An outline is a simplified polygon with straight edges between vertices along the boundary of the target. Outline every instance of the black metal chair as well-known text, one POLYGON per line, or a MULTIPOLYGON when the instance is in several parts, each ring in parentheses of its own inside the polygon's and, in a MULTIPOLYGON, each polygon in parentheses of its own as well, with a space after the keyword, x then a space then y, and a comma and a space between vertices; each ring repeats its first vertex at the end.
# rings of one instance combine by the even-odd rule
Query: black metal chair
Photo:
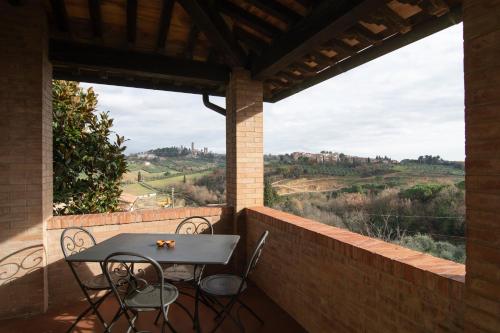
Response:
MULTIPOLYGON (((91 311, 96 314, 97 317, 104 327, 106 332, 110 331, 106 322, 98 311, 98 308, 111 292, 112 289, 105 276, 102 274, 95 275, 89 278, 83 279, 80 276, 77 271, 79 264, 66 261, 85 296, 90 306, 79 315, 67 332, 71 332, 80 320, 91 311), (104 295, 100 297, 95 296, 91 297, 92 292, 105 291, 104 295)), ((70 227, 63 230, 60 239, 60 243, 65 259, 70 255, 75 254, 95 245, 96 241, 93 235, 86 229, 78 227, 70 227)), ((112 280, 114 281, 118 279, 117 275, 113 273, 112 280)))
MULTIPOLYGON (((172 265, 164 270, 164 274, 166 281, 173 283, 186 282, 193 282, 198 275, 203 273, 204 266, 183 265, 179 264, 180 265, 172 265)), ((196 235, 202 233, 213 234, 213 225, 204 217, 198 216, 195 216, 184 219, 177 227, 175 233, 178 234, 196 235)))
MULTIPOLYGON (((175 285, 180 289, 178 293, 195 299, 195 296, 179 288, 185 288, 194 289, 201 276, 203 273, 205 266, 193 265, 174 264, 164 269, 163 273, 166 281, 175 285)), ((213 226, 207 218, 199 216, 193 216, 185 219, 177 226, 175 234, 196 235, 203 233, 210 234, 214 234, 213 226)), ((186 307, 178 301, 174 303, 180 306, 186 311, 186 307)), ((159 312, 154 322, 157 323, 160 316, 159 312)), ((190 314, 192 318, 194 324, 194 315, 190 314)))
POLYGON ((136 253, 126 252, 115 252, 106 257, 103 265, 106 278, 110 284, 114 274, 120 276, 119 280, 112 284, 112 289, 119 303, 120 308, 119 312, 112 321, 114 322, 122 315, 124 314, 129 324, 129 330, 131 329, 135 332, 139 332, 135 326, 135 322, 140 312, 147 311, 155 311, 159 310, 163 315, 163 322, 161 332, 164 332, 167 325, 172 332, 176 332, 172 326, 168 319, 168 313, 169 307, 177 298, 179 294, 178 289, 172 284, 165 282, 162 267, 153 259, 136 253), (156 274, 156 283, 150 283, 146 278, 146 272, 142 268, 134 272, 134 264, 130 264, 131 260, 133 262, 140 262, 148 264, 156 274), (118 267, 112 267, 118 263, 118 267), (133 316, 129 313, 132 312, 133 316))
POLYGON ((219 274, 208 276, 202 279, 198 287, 200 295, 204 296, 214 303, 221 307, 220 311, 214 310, 218 313, 216 317, 217 322, 215 327, 211 332, 215 332, 220 326, 226 317, 230 318, 243 333, 244 328, 239 317, 239 311, 236 318, 230 313, 235 304, 240 304, 240 309, 244 308, 258 320, 263 325, 263 320, 246 304, 240 298, 241 293, 245 291, 247 287, 247 280, 249 275, 255 268, 262 252, 263 247, 270 232, 266 230, 261 236, 255 248, 251 258, 247 266, 242 275, 223 274, 219 274), (217 298, 224 298, 229 299, 225 305, 217 298))

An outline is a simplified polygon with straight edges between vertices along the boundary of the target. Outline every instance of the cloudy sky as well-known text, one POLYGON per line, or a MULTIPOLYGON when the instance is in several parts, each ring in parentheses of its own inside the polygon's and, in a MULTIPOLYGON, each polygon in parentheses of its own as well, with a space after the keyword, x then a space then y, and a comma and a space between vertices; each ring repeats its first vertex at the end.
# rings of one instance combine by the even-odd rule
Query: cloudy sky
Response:
MULTIPOLYGON (((462 25, 456 25, 304 91, 277 103, 264 105, 265 153, 287 153, 295 151, 317 152, 323 150, 330 150, 358 156, 386 155, 396 159, 413 158, 425 154, 439 155, 450 160, 464 160, 464 134, 462 25)), ((178 145, 189 145, 193 140, 197 147, 205 146, 216 152, 225 152, 225 117, 203 107, 201 96, 194 95, 91 84, 99 95, 99 110, 108 111, 115 120, 115 131, 129 139, 127 152, 132 153, 159 147, 178 145)), ((224 98, 212 98, 217 104, 224 106, 224 98)))

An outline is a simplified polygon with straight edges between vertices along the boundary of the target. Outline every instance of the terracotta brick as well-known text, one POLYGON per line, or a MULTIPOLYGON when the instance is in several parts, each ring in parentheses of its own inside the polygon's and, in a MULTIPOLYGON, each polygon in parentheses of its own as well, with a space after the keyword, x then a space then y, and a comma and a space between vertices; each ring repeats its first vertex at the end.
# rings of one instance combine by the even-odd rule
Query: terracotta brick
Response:
POLYGON ((310 220, 264 207, 253 207, 245 210, 247 255, 263 231, 269 229, 270 235, 258 266, 251 279, 270 297, 297 320, 309 332, 329 332, 336 326, 342 332, 387 332, 388 328, 403 332, 454 332, 463 330, 463 298, 465 266, 427 255, 310 220))
MULTIPOLYGON (((5 46, 0 53, 0 67, 2 74, 0 80, 0 133, 0 190, 2 194, 0 220, 2 229, 0 233, 0 255, 2 267, 13 267, 22 263, 24 258, 18 255, 30 256, 30 251, 36 250, 36 260, 27 259, 24 263, 33 267, 21 267, 6 288, 3 284, 2 289, 9 288, 9 294, 0 305, 0 317, 20 316, 44 311, 47 306, 45 257, 43 253, 45 242, 45 224, 52 214, 52 114, 51 88, 52 70, 47 56, 48 32, 45 13, 39 1, 32 1, 20 7, 11 6, 3 0, 0 4, 0 43, 5 46)), ((0 285, 4 281, 6 275, 2 275, 0 285)))

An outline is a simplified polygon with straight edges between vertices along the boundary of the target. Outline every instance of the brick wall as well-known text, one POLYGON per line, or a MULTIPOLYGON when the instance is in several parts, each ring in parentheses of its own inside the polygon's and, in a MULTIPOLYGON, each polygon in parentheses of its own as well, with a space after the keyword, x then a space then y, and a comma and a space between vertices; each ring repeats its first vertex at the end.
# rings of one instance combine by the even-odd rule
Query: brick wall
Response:
POLYGON ((463 5, 464 39, 465 106, 466 140, 466 199, 467 229, 466 326, 468 332, 500 332, 500 326, 500 168, 500 1, 496 0, 483 1, 473 0, 464 0, 463 5))
MULTIPOLYGON (((64 260, 60 245, 60 237, 63 229, 68 227, 75 226, 83 227, 92 232, 98 243, 120 233, 174 233, 177 226, 183 219, 192 216, 205 216, 214 226, 214 232, 221 234, 229 232, 232 215, 232 210, 224 207, 203 207, 201 208, 184 208, 153 210, 134 212, 64 216, 53 217, 48 223, 47 238, 48 276, 49 306, 53 307, 72 302, 82 298, 83 296, 67 264, 64 260)), ((97 264, 85 264, 78 268, 78 272, 84 277, 103 272, 97 264)))
POLYGON ((52 184, 51 87, 52 69, 47 57, 48 38, 45 13, 42 9, 39 1, 29 1, 18 7, 9 5, 7 1, 1 1, 0 40, 2 47, 0 54, 0 228, 0 300, 10 300, 0 302, 0 317, 43 312, 47 306, 45 258, 44 254, 45 224, 52 213, 52 184))
POLYGON ((464 305, 463 301, 465 269, 464 265, 437 258, 317 222, 264 207, 246 209, 247 229, 247 251, 249 255, 262 232, 267 229, 270 235, 258 266, 251 278, 264 292, 293 317, 309 332, 463 332, 464 305))
POLYGON ((242 69, 233 69, 227 90, 226 99, 226 154, 227 158, 226 169, 227 175, 226 179, 227 185, 227 202, 229 206, 234 207, 237 213, 246 207, 259 206, 263 205, 263 93, 262 82, 250 80, 250 72, 242 69))

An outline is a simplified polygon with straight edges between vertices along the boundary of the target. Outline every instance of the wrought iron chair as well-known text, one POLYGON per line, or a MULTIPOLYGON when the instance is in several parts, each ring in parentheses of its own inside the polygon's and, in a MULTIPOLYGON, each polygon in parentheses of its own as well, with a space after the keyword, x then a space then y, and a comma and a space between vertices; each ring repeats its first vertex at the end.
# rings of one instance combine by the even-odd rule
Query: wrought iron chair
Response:
POLYGON ((126 252, 115 252, 106 257, 103 265, 106 278, 110 284, 114 274, 121 276, 116 283, 112 283, 112 288, 120 307, 119 313, 115 317, 114 321, 124 314, 129 324, 129 328, 138 333, 135 322, 141 311, 155 311, 159 310, 163 315, 163 322, 161 332, 165 332, 167 325, 172 332, 176 332, 172 326, 168 319, 168 313, 169 307, 177 298, 179 294, 178 289, 172 284, 165 282, 162 267, 153 259, 136 253, 126 252), (134 264, 130 264, 131 260, 133 262, 143 262, 149 265, 156 274, 157 281, 154 283, 149 282, 145 277, 145 270, 141 268, 134 272, 134 264), (118 263, 118 267, 112 267, 118 263), (132 312, 133 316, 129 313, 132 312))
MULTIPOLYGON (((91 311, 96 314, 97 317, 104 327, 106 332, 108 332, 109 328, 106 322, 98 311, 98 308, 111 292, 112 289, 106 278, 103 274, 96 275, 89 278, 83 279, 80 276, 77 271, 79 264, 66 261, 85 296, 89 304, 89 307, 79 315, 67 332, 71 332, 80 320, 91 311), (91 297, 91 292, 104 291, 104 295, 100 297, 91 297)), ((60 243, 65 259, 69 256, 82 251, 95 245, 96 241, 93 235, 86 229, 78 227, 70 227, 63 230, 60 239, 60 243)), ((112 280, 114 281, 118 279, 118 275, 114 274, 112 280)))
MULTIPOLYGON (((164 269, 163 273, 166 281, 175 285, 180 288, 184 287, 192 289, 196 287, 196 285, 204 271, 205 266, 175 264, 164 269)), ((196 235, 203 233, 214 234, 213 225, 205 217, 197 216, 193 216, 185 219, 177 226, 175 234, 196 235)), ((183 290, 179 290, 180 294, 195 298, 195 296, 183 290)), ((176 300, 175 304, 180 305, 186 312, 186 307, 176 300)), ((154 323, 157 323, 160 316, 159 312, 154 323)), ((194 324, 194 316, 189 313, 192 318, 194 324)))
POLYGON ((249 275, 255 268, 262 252, 263 247, 270 232, 266 230, 261 236, 255 248, 251 258, 247 266, 242 275, 223 274, 219 274, 208 276, 202 279, 198 287, 200 295, 206 297, 214 303, 220 306, 221 308, 216 317, 217 322, 212 332, 215 332, 221 325, 225 318, 229 317, 243 333, 244 328, 239 317, 239 309, 244 308, 263 325, 263 320, 246 304, 240 298, 241 293, 245 291, 247 287, 247 280, 249 275), (236 319, 230 312, 236 303, 240 305, 238 310, 236 319), (223 304, 218 298, 224 298, 229 299, 227 303, 223 304))
MULTIPOLYGON (((197 276, 203 272, 205 266, 183 265, 172 265, 164 270, 164 274, 166 281, 173 283, 186 282, 193 282, 197 276)), ((180 234, 195 235, 203 233, 213 234, 213 225, 204 217, 198 216, 195 216, 184 219, 177 227, 175 233, 180 234)))

